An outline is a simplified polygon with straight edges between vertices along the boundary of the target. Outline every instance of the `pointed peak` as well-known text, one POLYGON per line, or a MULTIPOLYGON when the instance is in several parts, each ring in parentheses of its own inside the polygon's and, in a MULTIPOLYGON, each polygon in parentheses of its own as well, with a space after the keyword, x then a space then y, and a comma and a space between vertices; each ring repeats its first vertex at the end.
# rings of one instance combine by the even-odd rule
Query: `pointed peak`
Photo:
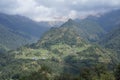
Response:
POLYGON ((61 27, 70 27, 74 25, 75 26, 79 25, 78 24, 77 22, 71 19, 68 19, 68 21, 64 23, 61 27))
POLYGON ((72 19, 71 18, 67 20, 69 21, 65 22, 71 24, 76 24, 76 22, 72 19))
POLYGON ((69 20, 65 23, 69 23, 71 25, 77 24, 76 21, 70 18, 71 19, 67 19, 69 20))
POLYGON ((71 19, 72 18, 68 19, 68 22, 74 21, 71 19))

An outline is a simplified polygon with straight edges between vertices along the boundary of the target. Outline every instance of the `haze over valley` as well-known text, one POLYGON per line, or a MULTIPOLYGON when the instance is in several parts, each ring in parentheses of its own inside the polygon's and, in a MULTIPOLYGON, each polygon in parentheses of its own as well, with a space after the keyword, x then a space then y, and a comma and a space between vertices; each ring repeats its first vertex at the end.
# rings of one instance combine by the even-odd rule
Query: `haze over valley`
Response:
POLYGON ((45 1, 41 0, 1 0, 0 5, 0 80, 120 80, 120 22, 120 0, 113 0, 109 1, 105 0, 98 1, 94 0, 74 0, 76 1, 71 0, 67 1, 68 0, 49 0, 45 1))

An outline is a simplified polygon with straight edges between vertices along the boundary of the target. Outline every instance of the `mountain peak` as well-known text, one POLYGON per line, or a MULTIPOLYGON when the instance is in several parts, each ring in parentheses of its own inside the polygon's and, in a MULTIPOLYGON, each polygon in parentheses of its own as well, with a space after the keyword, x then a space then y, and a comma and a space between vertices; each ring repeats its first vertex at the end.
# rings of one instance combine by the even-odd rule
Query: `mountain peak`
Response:
POLYGON ((73 27, 73 25, 76 26, 78 25, 78 23, 71 19, 68 20, 68 21, 64 23, 61 27, 73 27))
POLYGON ((67 22, 69 22, 73 21, 71 18, 70 19, 69 18, 67 22))

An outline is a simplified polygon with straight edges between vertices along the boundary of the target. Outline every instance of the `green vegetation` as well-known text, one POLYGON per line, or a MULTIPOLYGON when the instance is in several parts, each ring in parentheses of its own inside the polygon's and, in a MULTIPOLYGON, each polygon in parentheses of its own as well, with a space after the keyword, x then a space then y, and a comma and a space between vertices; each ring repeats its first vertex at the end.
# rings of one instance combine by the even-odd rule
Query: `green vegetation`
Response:
POLYGON ((36 37, 40 36, 42 32, 37 32, 40 30, 39 29, 35 27, 39 27, 39 25, 32 21, 21 17, 21 19, 17 21, 16 19, 21 16, 14 16, 13 18, 9 16, 8 15, 6 19, 10 18, 10 20, 5 20, 5 23, 3 20, 5 16, 4 14, 0 19, 0 51, 0 80, 120 80, 120 65, 116 66, 119 62, 120 54, 119 56, 120 46, 120 39, 119 41, 120 34, 119 36, 120 31, 119 26, 115 31, 111 31, 106 38, 102 40, 102 44, 101 42, 99 43, 103 45, 103 47, 98 44, 92 42, 95 42, 99 40, 102 36, 102 35, 106 33, 101 27, 99 22, 97 22, 97 19, 93 20, 86 19, 79 21, 74 21, 70 19, 60 27, 52 28, 44 34, 38 42, 31 44, 26 45, 19 48, 16 47, 18 47, 25 44, 29 42, 28 38, 30 40, 32 36, 36 37), (8 50, 11 49, 15 49, 13 48, 18 48, 15 50, 8 50), (16 21, 14 25, 12 21, 16 21), (30 29, 26 28, 29 26, 30 29), (26 25, 21 25, 22 23, 26 25), (33 28, 34 24, 36 26, 33 28), (14 31, 16 28, 16 32, 14 31), (28 23, 30 22, 31 24, 28 23), (35 33, 33 32, 36 31, 35 33), (27 35, 30 34, 29 36, 27 35))
POLYGON ((3 27, 5 26, 0 25, 0 45, 2 45, 9 49, 14 49, 26 44, 30 42, 27 38, 23 37, 20 35, 16 33, 10 29, 8 28, 3 27))
POLYGON ((120 56, 119 52, 120 54, 120 25, 118 25, 117 28, 108 33, 99 43, 100 44, 106 48, 110 49, 112 51, 117 53, 118 55, 119 56, 120 56))
POLYGON ((21 80, 115 80, 113 73, 109 72, 105 67, 106 66, 99 65, 97 65, 91 68, 89 67, 90 68, 87 67, 83 68, 78 75, 74 75, 70 73, 63 73, 59 75, 53 75, 55 76, 51 75, 55 73, 51 72, 53 71, 48 68, 50 67, 45 67, 45 66, 41 68, 41 69, 36 72, 33 73, 28 76, 25 76, 20 79, 21 80))
POLYGON ((120 80, 120 64, 116 67, 115 74, 115 78, 116 80, 120 80))
POLYGON ((60 27, 65 28, 70 28, 74 30, 75 30, 76 33, 79 34, 80 37, 87 41, 94 42, 100 39, 103 34, 104 36, 105 32, 101 27, 98 22, 89 20, 84 20, 76 21, 69 19, 68 22, 67 22, 60 27))
POLYGON ((67 26, 63 26, 59 28, 53 28, 46 32, 42 38, 36 43, 22 47, 17 50, 11 52, 12 55, 14 55, 14 59, 17 60, 23 60, 22 63, 25 66, 23 67, 22 68, 21 63, 17 64, 22 69, 21 71, 17 70, 21 73, 19 73, 19 78, 17 79, 24 80, 40 80, 38 79, 45 80, 88 80, 106 80, 106 79, 110 80, 114 80, 113 70, 114 68, 114 64, 116 64, 118 59, 117 60, 117 55, 116 55, 105 49, 97 45, 90 44, 88 43, 80 37, 81 36, 77 33, 75 28, 71 26, 72 27, 67 26), (29 75, 22 75, 25 69, 26 73, 27 74, 29 75), (42 65, 44 64, 46 66, 43 67, 42 65), (34 61, 35 65, 31 63, 33 63, 34 61), (26 60, 28 61, 26 64, 26 60), (30 69, 31 67, 32 69, 32 70, 30 69), (46 69, 47 67, 47 71, 46 69), (50 68, 50 72, 49 70, 50 68))
POLYGON ((99 23, 99 22, 85 19, 85 20, 80 21, 79 24, 80 25, 78 29, 77 30, 81 37, 83 37, 83 39, 91 42, 95 42, 99 40, 106 32, 104 29, 102 29, 99 23), (84 26, 84 27, 83 28, 83 26, 84 26))
POLYGON ((0 14, 0 45, 2 45, 9 49, 16 49, 20 47, 29 43, 37 42, 35 41, 38 40, 43 33, 49 29, 48 27, 45 27, 45 25, 40 25, 40 24, 29 19, 25 17, 16 15, 9 15, 1 13, 0 14), (42 31, 39 31, 40 30, 42 31))

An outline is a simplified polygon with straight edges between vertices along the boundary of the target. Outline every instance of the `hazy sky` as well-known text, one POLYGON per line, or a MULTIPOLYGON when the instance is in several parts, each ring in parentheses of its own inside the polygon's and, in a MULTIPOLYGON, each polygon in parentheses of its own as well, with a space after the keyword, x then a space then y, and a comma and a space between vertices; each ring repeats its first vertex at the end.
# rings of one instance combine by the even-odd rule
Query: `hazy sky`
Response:
POLYGON ((94 15, 99 13, 100 12, 104 12, 109 10, 118 9, 120 8, 120 0, 0 0, 0 12, 3 12, 9 14, 18 14, 29 17, 30 18, 38 21, 47 20, 62 20, 70 18, 82 18, 89 14, 94 15))

